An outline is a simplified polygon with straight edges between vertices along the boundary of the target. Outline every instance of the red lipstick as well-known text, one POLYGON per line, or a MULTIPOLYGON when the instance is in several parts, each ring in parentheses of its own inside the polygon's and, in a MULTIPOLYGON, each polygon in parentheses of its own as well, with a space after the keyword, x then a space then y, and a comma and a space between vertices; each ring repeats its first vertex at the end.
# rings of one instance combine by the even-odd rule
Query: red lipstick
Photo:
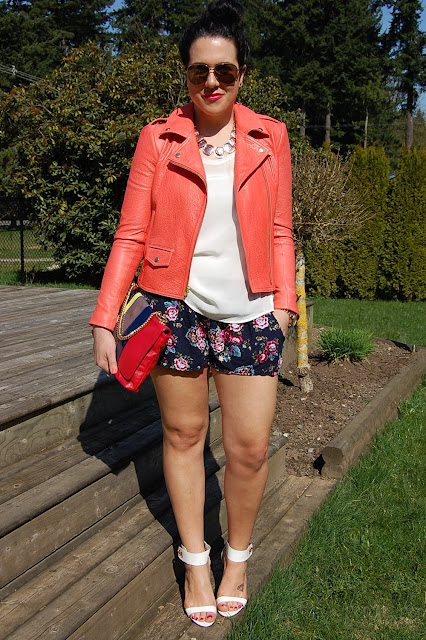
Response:
POLYGON ((208 95, 204 95, 203 98, 211 102, 214 102, 222 98, 223 97, 222 94, 210 94, 208 95))

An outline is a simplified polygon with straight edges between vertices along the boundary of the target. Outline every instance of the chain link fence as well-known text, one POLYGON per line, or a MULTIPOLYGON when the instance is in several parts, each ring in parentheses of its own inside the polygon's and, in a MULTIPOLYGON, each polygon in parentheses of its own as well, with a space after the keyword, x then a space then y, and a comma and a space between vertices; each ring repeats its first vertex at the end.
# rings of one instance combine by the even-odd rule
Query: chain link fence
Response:
POLYGON ((27 202, 24 198, 0 197, 0 284, 27 284, 33 282, 36 272, 45 272, 56 268, 54 257, 51 252, 44 250, 35 235, 29 219, 27 202))

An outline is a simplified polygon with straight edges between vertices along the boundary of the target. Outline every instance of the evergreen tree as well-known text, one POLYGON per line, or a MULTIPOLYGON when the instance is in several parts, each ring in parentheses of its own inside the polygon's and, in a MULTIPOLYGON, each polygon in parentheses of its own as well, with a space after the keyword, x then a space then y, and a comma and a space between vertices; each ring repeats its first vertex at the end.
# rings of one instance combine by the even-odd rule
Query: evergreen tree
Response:
POLYGON ((391 182, 391 186, 385 222, 384 241, 380 265, 380 275, 379 282, 380 292, 383 297, 396 298, 403 300, 424 300, 426 296, 425 266, 426 262, 426 231, 425 227, 426 201, 426 148, 404 148, 400 156, 395 177, 391 182))
POLYGON ((280 42, 282 27, 282 8, 281 3, 274 0, 246 0, 244 7, 243 22, 246 35, 250 43, 251 49, 251 53, 249 62, 265 76, 275 76, 280 77, 282 69, 282 51, 280 48, 280 42))
MULTIPOLYGON (((24 0, 2 0, 0 6, 0 63, 7 68, 15 66, 18 71, 40 77, 46 76, 49 72, 58 67, 64 55, 71 47, 78 46, 91 40, 105 44, 108 36, 104 26, 107 20, 106 8, 112 4, 113 0, 90 0, 86 2, 79 0, 35 0, 31 2, 24 0)), ((2 73, 0 77, 0 88, 7 91, 15 84, 22 84, 22 77, 2 73)))
POLYGON ((405 142, 408 147, 413 146, 413 112, 416 106, 420 90, 426 86, 426 70, 424 49, 426 44, 426 34, 420 30, 419 24, 422 6, 420 0, 394 0, 385 4, 391 7, 392 17, 390 28, 384 39, 384 45, 393 62, 392 74, 398 91, 402 98, 402 106, 406 115, 406 125, 405 142))
POLYGON ((330 100, 330 90, 322 80, 325 72, 323 56, 321 52, 321 44, 326 26, 325 14, 319 0, 304 0, 296 3, 289 1, 281 2, 281 20, 280 31, 265 41, 265 46, 281 57, 281 76, 292 107, 301 109, 302 113, 308 115, 311 124, 316 125, 316 112, 324 113, 327 104, 330 100))
MULTIPOLYGON (((255 64, 262 69, 261 56, 269 62, 279 60, 279 72, 292 108, 300 108, 308 120, 308 132, 313 142, 318 146, 324 139, 326 117, 328 114, 333 130, 333 141, 348 145, 380 138, 380 133, 371 126, 371 122, 382 118, 388 120, 392 106, 383 76, 383 51, 380 45, 380 10, 369 0, 303 0, 296 3, 289 0, 275 3, 274 11, 269 8, 270 21, 267 21, 260 54, 256 51, 255 64)), ((265 6, 272 3, 260 2, 265 6)))
POLYGON ((368 139, 368 120, 370 115, 377 116, 382 109, 385 98, 386 89, 382 74, 382 55, 380 47, 380 13, 372 8, 370 0, 347 0, 343 3, 337 0, 325 3, 331 6, 326 29, 326 39, 322 43, 324 75, 324 80, 331 94, 331 105, 335 134, 343 143, 350 144, 368 139))
MULTIPOLYGON (((426 147, 426 125, 425 114, 421 109, 417 108, 413 116, 413 146, 422 147, 426 147)), ((404 113, 400 113, 398 118, 395 121, 393 127, 393 134, 398 142, 398 156, 402 146, 405 144, 406 126, 406 119, 404 113)), ((396 169, 396 164, 392 167, 396 169)))
POLYGON ((375 299, 378 283, 379 258, 382 250, 389 181, 389 163, 383 148, 373 146, 366 149, 357 146, 352 157, 352 165, 351 182, 356 190, 363 193, 363 204, 369 212, 370 218, 363 227, 348 238, 341 248, 343 258, 341 268, 340 279, 340 295, 365 299, 375 299))
POLYGON ((157 39, 160 34, 170 36, 170 42, 176 41, 178 35, 187 24, 197 18, 203 10, 204 6, 203 0, 176 0, 169 2, 162 0, 125 0, 123 7, 112 13, 113 25, 118 31, 114 38, 117 48, 121 51, 126 44, 145 40, 157 39))

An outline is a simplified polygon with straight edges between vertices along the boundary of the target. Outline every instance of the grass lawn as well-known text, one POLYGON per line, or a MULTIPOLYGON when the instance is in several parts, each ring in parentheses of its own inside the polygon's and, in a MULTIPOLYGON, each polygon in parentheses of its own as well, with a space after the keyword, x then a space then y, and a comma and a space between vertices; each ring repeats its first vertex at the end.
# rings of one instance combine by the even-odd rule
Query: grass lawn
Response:
POLYGON ((421 640, 426 638, 425 586, 426 582, 426 494, 424 488, 426 473, 425 439, 426 425, 426 390, 423 386, 403 405, 400 418, 391 423, 375 439, 369 454, 363 456, 358 466, 350 470, 309 525, 307 533, 288 568, 277 567, 272 578, 260 594, 251 600, 245 617, 229 636, 229 640, 421 640))
POLYGON ((316 298, 314 302, 314 320, 315 324, 349 329, 354 328, 366 329, 378 337, 387 338, 413 345, 426 346, 426 302, 418 302, 380 301, 362 301, 354 299, 328 299, 316 298))

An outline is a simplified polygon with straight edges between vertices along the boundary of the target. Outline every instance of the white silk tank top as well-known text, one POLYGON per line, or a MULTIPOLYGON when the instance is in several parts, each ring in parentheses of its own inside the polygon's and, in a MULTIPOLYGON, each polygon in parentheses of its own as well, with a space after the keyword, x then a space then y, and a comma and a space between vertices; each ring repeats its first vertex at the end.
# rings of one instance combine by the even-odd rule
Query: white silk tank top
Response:
POLYGON ((249 288, 246 263, 235 202, 234 181, 235 154, 226 155, 222 158, 211 158, 201 153, 207 181, 207 205, 196 243, 192 260, 188 285, 189 290, 185 300, 189 307, 208 318, 228 323, 245 322, 273 311, 273 293, 251 293, 249 288))

